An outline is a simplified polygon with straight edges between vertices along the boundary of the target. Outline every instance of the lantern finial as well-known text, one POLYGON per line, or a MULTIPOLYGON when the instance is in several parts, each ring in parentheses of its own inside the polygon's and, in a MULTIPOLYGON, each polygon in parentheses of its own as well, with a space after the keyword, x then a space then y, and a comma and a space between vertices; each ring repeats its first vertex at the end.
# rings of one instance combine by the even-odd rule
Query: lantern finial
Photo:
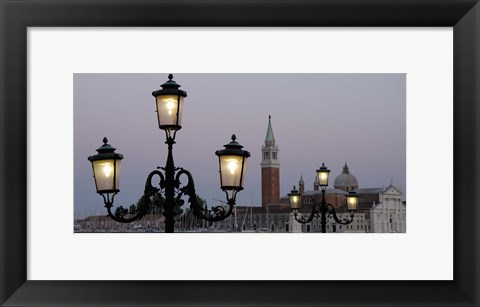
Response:
POLYGON ((168 77, 169 80, 172 80, 173 78, 173 74, 169 74, 168 77))
POLYGON ((236 141, 236 136, 234 133, 231 138, 232 141, 236 141))
POLYGON ((103 139, 103 143, 106 144, 108 143, 108 141, 107 137, 104 137, 103 139))

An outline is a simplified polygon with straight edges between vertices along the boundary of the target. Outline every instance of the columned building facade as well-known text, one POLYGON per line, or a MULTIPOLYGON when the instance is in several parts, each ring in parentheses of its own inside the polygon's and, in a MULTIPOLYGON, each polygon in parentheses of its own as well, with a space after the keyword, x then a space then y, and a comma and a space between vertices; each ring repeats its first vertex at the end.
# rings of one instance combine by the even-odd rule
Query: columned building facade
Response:
POLYGON ((403 193, 393 185, 388 186, 390 187, 385 188, 383 192, 379 194, 379 202, 373 204, 370 210, 370 225, 372 232, 380 232, 384 233, 389 232, 406 233, 406 204, 402 202, 403 193))

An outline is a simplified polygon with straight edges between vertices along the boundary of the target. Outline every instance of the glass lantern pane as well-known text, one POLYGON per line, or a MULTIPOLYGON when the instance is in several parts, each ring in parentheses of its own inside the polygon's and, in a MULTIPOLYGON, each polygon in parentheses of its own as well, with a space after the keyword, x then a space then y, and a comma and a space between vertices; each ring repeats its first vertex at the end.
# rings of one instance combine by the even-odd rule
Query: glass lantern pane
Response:
POLYGON ((348 210, 355 211, 357 210, 358 204, 358 197, 347 197, 347 202, 348 210))
POLYGON ((328 186, 328 182, 329 172, 318 172, 318 181, 320 186, 328 186))
POLYGON ((243 181, 245 173, 246 165, 246 158, 245 160, 245 164, 243 168, 243 177, 242 174, 242 163, 245 157, 239 156, 235 156, 230 155, 226 156, 220 156, 221 183, 222 187, 243 187, 243 181))
POLYGON ((156 97, 157 105, 157 114, 158 118, 159 126, 181 126, 183 109, 183 103, 184 97, 180 96, 180 100, 177 100, 179 96, 175 95, 161 95, 156 97), (177 119, 177 110, 178 112, 178 122, 177 119))
POLYGON ((101 160, 93 161, 93 167, 97 192, 106 191, 111 191, 115 190, 119 188, 120 159, 115 162, 114 158, 107 160, 101 160))
POLYGON ((291 209, 299 209, 300 205, 300 197, 296 195, 292 196, 290 196, 291 209))

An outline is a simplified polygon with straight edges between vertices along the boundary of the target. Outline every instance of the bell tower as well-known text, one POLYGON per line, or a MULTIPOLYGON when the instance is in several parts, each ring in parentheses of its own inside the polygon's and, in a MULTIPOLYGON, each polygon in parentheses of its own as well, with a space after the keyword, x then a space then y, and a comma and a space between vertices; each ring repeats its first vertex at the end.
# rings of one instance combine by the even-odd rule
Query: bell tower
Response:
POLYGON ((269 114, 269 119, 265 142, 262 148, 261 176, 262 180, 262 207, 264 207, 268 204, 278 203, 280 199, 280 185, 279 170, 280 164, 278 158, 278 147, 276 144, 271 123, 271 117, 269 114))

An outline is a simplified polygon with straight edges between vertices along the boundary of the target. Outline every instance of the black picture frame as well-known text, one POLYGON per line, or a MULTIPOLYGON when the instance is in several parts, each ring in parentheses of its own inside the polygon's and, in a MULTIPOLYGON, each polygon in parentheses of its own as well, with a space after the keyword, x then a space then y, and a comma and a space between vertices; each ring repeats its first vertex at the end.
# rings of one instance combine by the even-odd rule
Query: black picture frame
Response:
MULTIPOLYGON (((331 1, 309 0, 212 0, 149 0, 99 0, 95 1, 79 0, 70 1, 52 0, 0 0, 1 41, 0 76, 0 297, 1 306, 169 306, 174 305, 191 306, 361 306, 480 306, 480 251, 479 168, 480 6, 477 1, 439 0, 402 1, 398 0, 343 0, 331 1), (320 26, 363 27, 453 27, 454 41, 454 280, 448 281, 152 281, 27 281, 27 78, 27 27, 90 27, 247 26, 316 27, 320 26)), ((285 269, 293 266, 286 258, 285 269)), ((438 192, 443 188, 440 182, 438 192)))

